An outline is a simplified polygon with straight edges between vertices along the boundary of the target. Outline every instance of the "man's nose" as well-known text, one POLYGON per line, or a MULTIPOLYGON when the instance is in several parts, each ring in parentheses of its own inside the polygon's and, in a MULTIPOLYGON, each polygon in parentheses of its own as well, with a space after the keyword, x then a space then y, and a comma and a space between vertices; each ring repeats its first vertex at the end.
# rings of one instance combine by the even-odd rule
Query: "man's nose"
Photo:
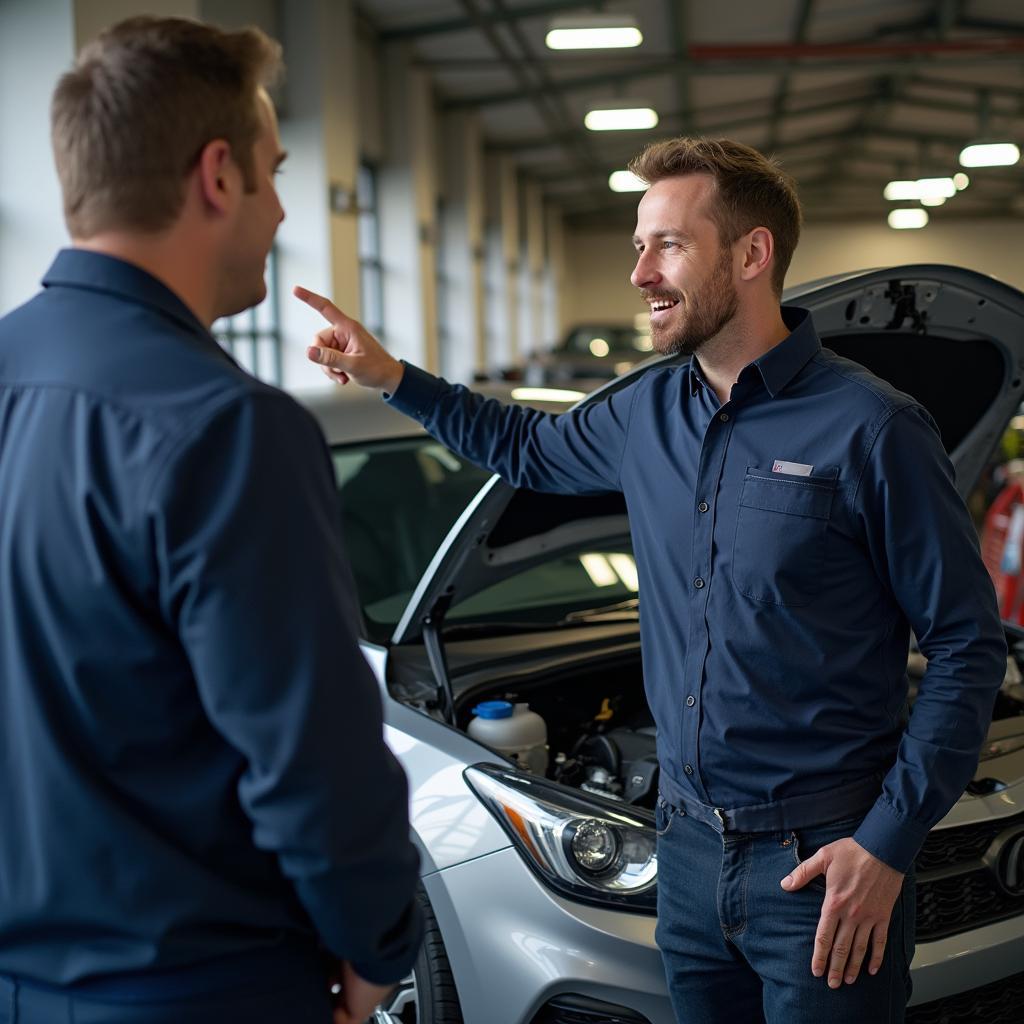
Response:
POLYGON ((648 285, 657 283, 660 279, 653 262, 645 252, 638 255, 637 262, 631 275, 630 280, 634 287, 642 288, 648 285))

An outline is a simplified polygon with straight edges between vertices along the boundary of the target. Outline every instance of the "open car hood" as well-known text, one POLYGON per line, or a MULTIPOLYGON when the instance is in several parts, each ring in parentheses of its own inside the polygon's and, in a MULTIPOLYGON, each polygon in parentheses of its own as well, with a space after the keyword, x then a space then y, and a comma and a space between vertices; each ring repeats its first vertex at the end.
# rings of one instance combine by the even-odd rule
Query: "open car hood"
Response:
MULTIPOLYGON (((958 488, 965 498, 975 484, 1024 394, 1024 293, 987 276, 959 267, 921 264, 861 271, 803 284, 787 290, 782 302, 810 309, 823 345, 863 365, 915 398, 935 417, 956 471, 958 488)), ((450 530, 413 594, 392 638, 395 644, 419 639, 424 621, 439 603, 460 601, 561 551, 588 544, 616 543, 629 536, 625 504, 622 495, 566 497, 515 489, 493 476, 450 530)), ((689 357, 672 356, 651 358, 584 398, 579 405, 601 401, 653 368, 684 363, 689 357)))

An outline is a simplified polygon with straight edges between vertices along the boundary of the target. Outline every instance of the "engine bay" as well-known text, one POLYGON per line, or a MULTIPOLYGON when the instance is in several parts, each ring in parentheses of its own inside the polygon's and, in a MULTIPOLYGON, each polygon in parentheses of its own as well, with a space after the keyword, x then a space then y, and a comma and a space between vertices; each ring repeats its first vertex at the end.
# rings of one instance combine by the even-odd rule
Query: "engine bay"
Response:
POLYGON ((617 800, 652 809, 658 795, 658 773, 655 726, 646 702, 638 659, 614 668, 607 666, 596 677, 593 669, 571 670, 555 679, 541 678, 516 682, 515 688, 498 686, 491 689, 475 688, 471 695, 462 696, 456 723, 465 730, 472 716, 472 708, 485 701, 525 702, 545 720, 548 732, 549 766, 546 774, 552 780, 611 800, 617 800))
MULTIPOLYGON (((506 701, 514 705, 525 703, 547 723, 548 779, 608 799, 653 809, 658 791, 657 732, 645 698, 639 658, 616 664, 604 663, 598 672, 591 664, 575 669, 563 669, 556 677, 545 676, 477 686, 459 696, 456 725, 464 732, 473 716, 473 708, 483 701, 506 701)), ((1024 641, 1019 641, 1007 661, 1007 671, 995 703, 992 728, 980 754, 979 770, 967 791, 975 796, 998 791, 1024 777, 1024 678, 1020 666, 1024 661, 1024 641)), ((907 662, 911 705, 928 663, 918 651, 911 651, 907 662)))

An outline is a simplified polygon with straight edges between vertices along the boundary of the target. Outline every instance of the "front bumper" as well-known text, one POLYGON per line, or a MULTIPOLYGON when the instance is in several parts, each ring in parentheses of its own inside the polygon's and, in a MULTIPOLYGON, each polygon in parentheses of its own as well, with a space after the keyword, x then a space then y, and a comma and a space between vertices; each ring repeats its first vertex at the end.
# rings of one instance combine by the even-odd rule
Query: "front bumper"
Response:
POLYGON ((423 881, 443 936, 465 1019, 493 1024, 529 1024, 544 1004, 555 995, 573 994, 628 1008, 642 1015, 652 1024, 674 1024, 660 957, 654 938, 655 917, 584 906, 554 896, 535 878, 512 847, 423 877, 423 881))
MULTIPOLYGON (((674 1024, 659 953, 654 939, 655 917, 584 906, 555 896, 535 878, 514 849, 510 847, 425 876, 423 880, 443 935, 465 1018, 490 1024, 531 1024, 539 1010, 555 995, 573 994, 628 1008, 640 1014, 652 1024, 674 1024)), ((1018 917, 917 946, 912 971, 914 989, 910 1005, 916 1007, 971 991, 1018 974, 1024 961, 1024 917, 1018 917)))
POLYGON ((932 942, 918 943, 912 965, 913 993, 910 1005, 919 1005, 1002 980, 1021 971, 1024 961, 1024 917, 1016 917, 932 942))

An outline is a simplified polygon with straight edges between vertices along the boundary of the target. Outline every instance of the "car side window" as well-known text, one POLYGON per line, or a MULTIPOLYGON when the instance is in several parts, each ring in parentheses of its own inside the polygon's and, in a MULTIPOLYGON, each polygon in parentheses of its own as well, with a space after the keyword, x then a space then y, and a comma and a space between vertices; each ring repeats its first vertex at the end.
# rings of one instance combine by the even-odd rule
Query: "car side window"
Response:
POLYGON ((437 549, 460 514, 491 474, 464 461, 430 438, 411 438, 335 448, 332 454, 342 508, 342 531, 365 619, 376 640, 388 637, 437 549))

